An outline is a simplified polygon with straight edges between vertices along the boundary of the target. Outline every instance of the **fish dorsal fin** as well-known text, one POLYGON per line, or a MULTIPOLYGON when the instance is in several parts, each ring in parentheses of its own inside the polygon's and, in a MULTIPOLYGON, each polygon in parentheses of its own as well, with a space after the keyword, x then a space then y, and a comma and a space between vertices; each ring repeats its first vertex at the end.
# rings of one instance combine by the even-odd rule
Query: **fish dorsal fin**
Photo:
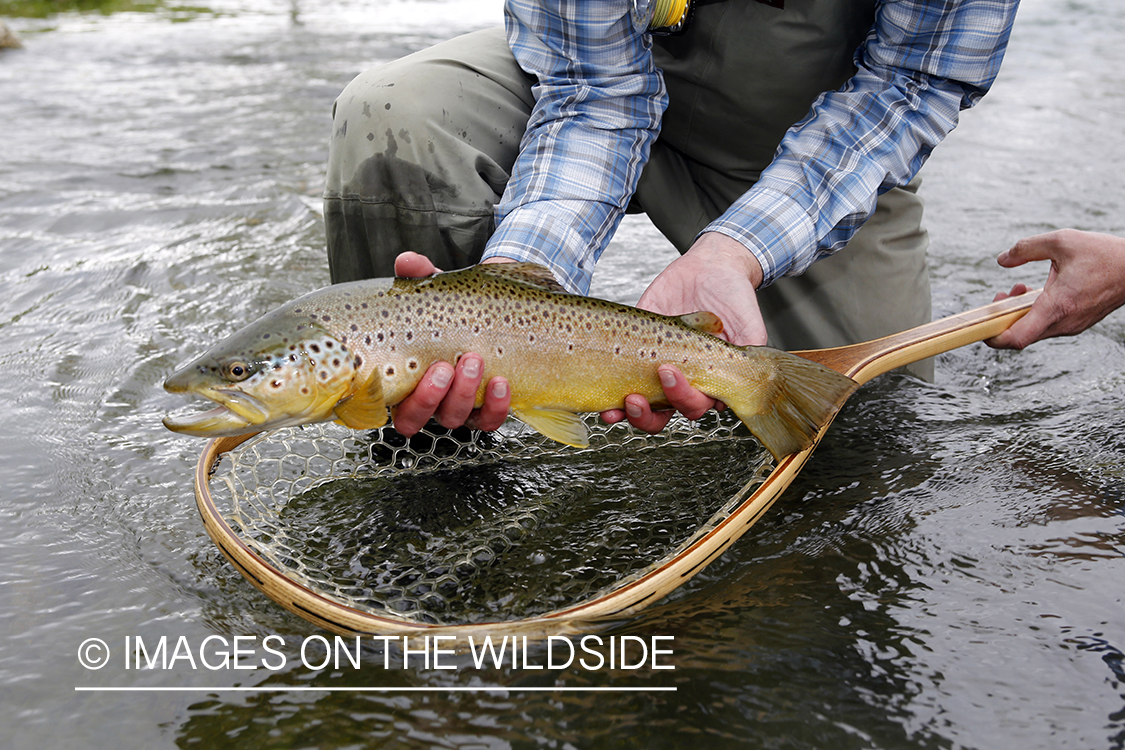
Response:
POLYGON ((589 443, 587 430, 585 424, 579 415, 558 409, 540 408, 513 409, 513 415, 547 437, 564 444, 582 448, 588 447, 589 443))
POLYGON ((477 268, 480 273, 497 278, 502 279, 545 291, 565 293, 567 291, 556 279, 549 269, 539 264, 527 262, 515 262, 511 263, 498 263, 480 264, 477 268))
POLYGON ((353 390, 351 395, 340 400, 334 408, 334 412, 339 422, 352 429, 375 429, 387 423, 388 415, 382 389, 382 379, 378 370, 372 372, 370 379, 353 390))
POLYGON ((680 316, 680 320, 685 324, 694 329, 713 335, 717 336, 724 331, 724 326, 722 320, 715 313, 704 311, 700 311, 680 316))

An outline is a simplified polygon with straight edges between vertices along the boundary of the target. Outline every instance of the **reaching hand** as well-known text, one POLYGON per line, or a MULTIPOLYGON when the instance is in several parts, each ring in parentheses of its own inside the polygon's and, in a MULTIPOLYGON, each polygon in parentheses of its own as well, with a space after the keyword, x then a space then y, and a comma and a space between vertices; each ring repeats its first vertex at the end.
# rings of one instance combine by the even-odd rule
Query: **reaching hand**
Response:
MULTIPOLYGON (((1001 334, 984 342, 991 347, 1021 349, 1035 342, 1049 337, 1074 335, 1085 330, 1125 303, 1125 239, 1109 235, 1066 229, 1023 239, 998 257, 1000 266, 1011 268, 1033 261, 1050 260, 1051 266, 1043 291, 1026 315, 1001 334)), ((997 293, 995 301, 1027 292, 1025 284, 1016 284, 1009 293, 997 293)))
MULTIPOLYGON (((720 336, 737 345, 764 345, 767 339, 765 327, 757 303, 755 289, 762 281, 762 269, 756 258, 739 242, 719 233, 704 233, 689 251, 669 265, 653 282, 640 298, 638 307, 666 315, 678 315, 701 311, 713 312, 723 321, 724 329, 720 336)), ((627 419, 635 428, 652 433, 662 430, 676 410, 695 420, 711 408, 721 409, 725 406, 693 388, 678 369, 670 365, 661 365, 658 372, 667 399, 674 409, 653 411, 646 398, 636 394, 626 397, 624 410, 613 410, 601 413, 604 421, 612 423, 627 419)))
MULTIPOLYGON (((431 365, 413 392, 398 405, 394 413, 394 426, 398 432, 408 437, 418 432, 434 416, 444 427, 452 428, 464 425, 483 430, 496 430, 506 421, 510 403, 509 383, 502 377, 493 377, 487 386, 483 405, 478 409, 474 409, 476 394, 483 378, 483 361, 478 353, 466 353, 460 357, 455 367, 448 362, 437 362, 431 365)), ((407 252, 395 257, 395 276, 407 278, 419 278, 433 274, 438 270, 427 257, 411 252, 407 252)))

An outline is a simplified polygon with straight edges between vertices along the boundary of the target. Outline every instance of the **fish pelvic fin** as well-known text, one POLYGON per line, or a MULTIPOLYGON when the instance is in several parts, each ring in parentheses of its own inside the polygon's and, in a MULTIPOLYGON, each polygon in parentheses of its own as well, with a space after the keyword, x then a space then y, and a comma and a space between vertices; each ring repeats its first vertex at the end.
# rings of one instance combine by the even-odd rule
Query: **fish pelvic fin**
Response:
POLYGON ((742 399, 741 394, 727 395, 722 398, 746 425, 749 430, 778 461, 789 455, 810 448, 822 427, 829 423, 858 385, 854 380, 819 364, 785 352, 777 351, 776 371, 765 386, 764 397, 742 399))
POLYGON ((340 400, 334 408, 334 413, 340 423, 352 429, 361 430, 382 427, 388 420, 388 411, 383 394, 381 377, 376 370, 369 380, 354 391, 351 395, 340 400))
POLYGON ((720 317, 714 313, 705 311, 699 311, 680 316, 680 320, 686 325, 702 332, 717 336, 721 334, 724 330, 724 325, 720 317))
POLYGON ((561 443, 580 448, 586 448, 589 444, 587 428, 581 417, 574 413, 558 409, 542 408, 528 408, 511 411, 514 416, 547 437, 561 443))

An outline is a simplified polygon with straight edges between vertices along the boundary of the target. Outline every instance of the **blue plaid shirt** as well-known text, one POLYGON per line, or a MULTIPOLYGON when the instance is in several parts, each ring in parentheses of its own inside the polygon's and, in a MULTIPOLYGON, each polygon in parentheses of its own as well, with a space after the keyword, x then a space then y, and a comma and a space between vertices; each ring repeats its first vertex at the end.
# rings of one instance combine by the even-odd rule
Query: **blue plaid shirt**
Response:
MULTIPOLYGON (((789 130, 757 183, 704 231, 717 231, 744 243, 760 261, 766 285, 783 276, 800 274, 818 259, 842 248, 874 209, 877 194, 910 181, 936 145, 956 126, 960 110, 973 106, 986 93, 998 74, 1019 0, 890 0, 878 3, 875 24, 854 58, 859 71, 839 90, 818 96, 808 115, 789 130)), ((660 72, 653 63, 650 40, 633 11, 633 0, 565 0, 550 2, 506 0, 506 22, 510 47, 523 68, 537 77, 536 102, 509 184, 497 208, 497 229, 484 254, 546 264, 567 288, 580 294, 588 292, 595 262, 617 228, 657 134, 667 98, 660 72)))

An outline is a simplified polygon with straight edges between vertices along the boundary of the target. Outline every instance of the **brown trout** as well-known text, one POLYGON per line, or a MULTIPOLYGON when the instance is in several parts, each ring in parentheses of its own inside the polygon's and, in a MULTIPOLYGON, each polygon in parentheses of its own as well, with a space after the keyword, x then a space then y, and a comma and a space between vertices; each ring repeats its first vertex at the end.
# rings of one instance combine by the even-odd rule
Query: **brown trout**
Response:
POLYGON ((857 386, 854 381, 816 363, 769 347, 738 347, 717 337, 722 322, 711 312, 669 317, 610 302, 566 293, 546 268, 525 262, 482 265, 419 279, 378 279, 334 285, 297 298, 230 336, 165 380, 167 391, 199 395, 220 405, 209 412, 163 420, 171 431, 206 437, 237 435, 285 426, 333 420, 355 429, 378 428, 387 422, 389 409, 411 393, 433 361, 454 362, 467 351, 481 354, 485 367, 476 405, 483 403, 484 385, 495 375, 509 380, 512 414, 550 439, 585 448, 588 434, 579 414, 622 408, 626 394, 640 393, 656 405, 666 404, 656 368, 665 362, 677 366, 695 388, 727 404, 777 459, 810 446, 818 430, 857 386))

